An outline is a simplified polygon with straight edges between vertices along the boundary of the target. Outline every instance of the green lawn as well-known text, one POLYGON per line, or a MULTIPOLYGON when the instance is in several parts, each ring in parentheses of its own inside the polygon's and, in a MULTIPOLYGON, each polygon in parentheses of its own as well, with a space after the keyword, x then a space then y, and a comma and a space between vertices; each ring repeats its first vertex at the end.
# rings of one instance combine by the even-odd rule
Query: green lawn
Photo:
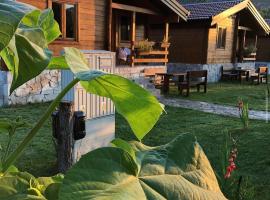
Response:
MULTIPOLYGON (((155 127, 143 141, 145 144, 153 146, 160 145, 168 142, 179 134, 188 133, 195 135, 209 158, 215 170, 220 171, 220 147, 223 143, 223 130, 242 127, 239 119, 219 116, 185 109, 168 107, 166 116, 165 113, 155 127)), ((251 121, 250 128, 246 134, 240 136, 239 149, 239 154, 237 162, 239 173, 250 177, 256 189, 256 199, 261 200, 265 200, 270 199, 269 195, 270 187, 270 156, 269 158, 270 146, 269 144, 270 138, 269 130, 270 124, 260 121, 251 121)), ((27 149, 23 157, 15 164, 22 170, 26 170, 37 176, 55 175, 55 166, 56 160, 54 147, 51 132, 50 122, 47 122, 45 126, 39 133, 31 145, 27 149)), ((47 108, 49 104, 38 104, 8 108, 0 108, 0 118, 6 117, 13 121, 16 116, 22 116, 24 119, 33 124, 47 108)), ((127 140, 133 139, 130 128, 122 117, 117 114, 117 123, 116 128, 117 136, 127 140)), ((26 131, 20 131, 17 135, 16 144, 22 139, 26 131)), ((0 143, 4 146, 6 139, 3 134, 0 134, 0 143)))
MULTIPOLYGON (((24 171, 24 170, 29 172, 36 176, 46 176, 50 175, 55 174, 56 170, 56 157, 55 150, 52 137, 51 124, 49 120, 45 125, 40 131, 31 144, 24 153, 22 157, 16 164, 20 170, 24 171)), ((7 118, 11 120, 15 120, 17 116, 21 116, 24 119, 31 124, 37 123, 36 122, 46 110, 49 104, 38 104, 22 106, 13 107, 5 108, 0 108, 0 118, 7 118)), ((27 130, 19 130, 14 140, 13 148, 17 144, 23 139, 27 132, 27 130)), ((7 138, 4 134, 0 134, 0 145, 4 146, 6 144, 7 138)))
MULTIPOLYGON (((199 93, 194 89, 189 97, 185 97, 178 95, 176 88, 172 88, 170 92, 169 96, 177 97, 187 99, 214 103, 217 104, 236 106, 240 97, 245 101, 248 102, 251 109, 260 110, 266 110, 266 104, 267 100, 266 96, 267 88, 266 84, 257 85, 245 84, 240 84, 237 82, 220 82, 222 83, 208 84, 208 91, 206 94, 202 93, 199 93)), ((270 101, 268 99, 268 104, 270 101)), ((270 105, 268 108, 269 109, 270 105)))
MULTIPOLYGON (((203 148, 211 163, 216 171, 220 172, 221 168, 220 161, 221 154, 220 149, 223 144, 224 133, 222 132, 226 129, 235 129, 243 127, 241 126, 240 119, 224 117, 180 108, 166 107, 167 114, 162 116, 161 119, 155 127, 143 141, 145 144, 153 146, 164 144, 170 141, 178 135, 185 133, 190 133, 197 137, 198 141, 203 148)), ((240 140, 239 145, 239 154, 237 162, 239 173, 250 178, 256 189, 256 199, 261 200, 265 200, 270 199, 269 193, 270 189, 270 159, 269 155, 270 149, 269 140, 270 142, 270 136, 269 132, 270 124, 260 121, 252 121, 248 132, 239 136, 240 140)), ((117 116, 117 127, 116 132, 118 137, 128 140, 134 139, 132 136, 130 128, 122 117, 117 116)))

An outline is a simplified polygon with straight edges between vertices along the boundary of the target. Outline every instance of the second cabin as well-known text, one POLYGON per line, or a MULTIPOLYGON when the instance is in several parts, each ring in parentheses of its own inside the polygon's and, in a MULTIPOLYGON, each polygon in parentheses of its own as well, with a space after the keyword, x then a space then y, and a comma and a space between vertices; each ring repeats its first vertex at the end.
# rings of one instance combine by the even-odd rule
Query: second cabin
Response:
POLYGON ((225 1, 206 3, 182 4, 190 13, 187 23, 175 23, 171 25, 170 38, 171 47, 170 48, 171 53, 169 56, 170 62, 177 63, 204 64, 227 63, 233 63, 252 62, 256 61, 258 37, 267 35, 270 31, 269 27, 256 8, 250 0, 237 0, 233 1, 225 1))

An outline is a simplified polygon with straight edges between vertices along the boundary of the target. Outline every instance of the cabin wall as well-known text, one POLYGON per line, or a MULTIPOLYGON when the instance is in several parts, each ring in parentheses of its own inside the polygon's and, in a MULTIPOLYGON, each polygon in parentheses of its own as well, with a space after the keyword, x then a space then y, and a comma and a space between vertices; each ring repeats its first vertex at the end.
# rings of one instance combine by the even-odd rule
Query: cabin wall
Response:
POLYGON ((258 39, 257 48, 257 61, 259 61, 270 62, 270 37, 261 37, 258 39))
POLYGON ((199 27, 197 28, 187 27, 189 28, 175 27, 174 26, 170 28, 169 39, 169 43, 170 41, 171 45, 169 49, 169 62, 172 63, 185 63, 198 64, 202 64, 205 62, 206 58, 206 41, 208 33, 208 29, 199 27))
POLYGON ((208 44, 208 46, 207 63, 211 64, 218 63, 231 63, 232 61, 233 55, 234 41, 235 19, 233 18, 227 18, 219 23, 218 24, 216 28, 216 26, 209 29, 208 44), (227 28, 226 35, 226 42, 225 49, 218 49, 217 46, 217 41, 218 27, 220 27, 227 28))
MULTIPOLYGON (((63 47, 72 46, 81 49, 93 50, 93 49, 97 50, 106 49, 107 47, 107 17, 108 19, 107 10, 107 0, 69 0, 69 2, 79 2, 79 26, 78 24, 79 30, 79 41, 70 41, 58 40, 50 45, 50 49, 54 51, 55 55, 59 54, 63 47)), ((44 9, 48 7, 48 0, 18 0, 21 2, 27 3, 37 7, 40 9, 44 9)))

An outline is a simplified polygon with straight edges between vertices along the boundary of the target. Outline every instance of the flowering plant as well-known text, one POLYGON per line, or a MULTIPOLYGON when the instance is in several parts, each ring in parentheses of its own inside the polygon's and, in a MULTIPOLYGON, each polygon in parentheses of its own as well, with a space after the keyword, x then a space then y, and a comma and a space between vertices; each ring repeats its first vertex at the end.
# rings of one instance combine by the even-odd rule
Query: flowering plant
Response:
POLYGON ((244 129, 247 129, 249 126, 249 107, 248 103, 243 103, 245 102, 241 99, 238 101, 239 115, 244 127, 244 129))
POLYGON ((224 177, 226 179, 230 178, 232 173, 236 168, 235 160, 236 160, 238 152, 237 148, 235 148, 231 151, 230 156, 228 162, 229 160, 229 166, 227 168, 226 173, 224 177))

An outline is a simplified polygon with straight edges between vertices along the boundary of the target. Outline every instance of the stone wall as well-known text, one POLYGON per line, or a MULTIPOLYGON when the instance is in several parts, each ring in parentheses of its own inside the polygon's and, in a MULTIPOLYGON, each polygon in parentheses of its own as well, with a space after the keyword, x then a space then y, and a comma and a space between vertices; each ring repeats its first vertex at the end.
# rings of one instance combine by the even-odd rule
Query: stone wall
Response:
POLYGON ((169 63, 167 69, 168 73, 178 73, 197 70, 208 70, 208 82, 210 83, 214 83, 219 81, 221 77, 221 67, 235 67, 235 68, 239 67, 243 68, 254 69, 255 67, 255 63, 238 63, 234 64, 230 63, 214 64, 193 64, 175 63, 169 63))
POLYGON ((45 70, 42 74, 31 80, 17 89, 9 96, 9 91, 12 81, 12 75, 10 72, 6 72, 0 71, 0 106, 10 105, 23 104, 31 103, 44 102, 52 101, 58 95, 61 90, 60 79, 61 78, 59 70, 45 70))

